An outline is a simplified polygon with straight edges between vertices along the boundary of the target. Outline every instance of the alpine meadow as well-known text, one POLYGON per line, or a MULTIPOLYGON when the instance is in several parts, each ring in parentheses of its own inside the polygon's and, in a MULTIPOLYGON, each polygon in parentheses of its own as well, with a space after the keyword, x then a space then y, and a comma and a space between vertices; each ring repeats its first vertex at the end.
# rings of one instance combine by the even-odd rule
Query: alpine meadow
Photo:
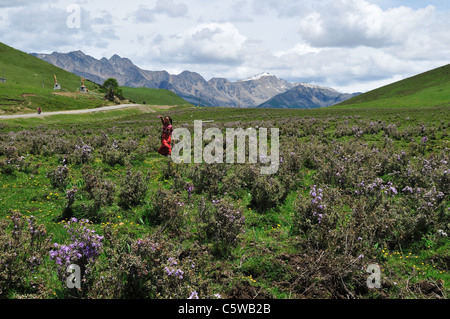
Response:
POLYGON ((121 95, 109 102, 102 93, 102 84, 86 80, 87 94, 79 90, 84 79, 38 58, 0 43, 0 69, 4 67, 6 83, 0 83, 0 299, 266 299, 291 300, 310 299, 448 299, 450 292, 450 124, 450 65, 446 65, 350 98, 333 106, 307 109, 278 108, 272 103, 271 108, 203 107, 192 104, 168 89, 120 86, 121 95), (256 143, 245 137, 236 140, 245 143, 245 161, 225 159, 238 148, 226 135, 227 130, 253 129, 255 138, 267 140, 266 158, 274 154, 275 128, 279 134, 278 166, 274 174, 263 174, 268 162, 248 160, 256 143), (183 148, 185 162, 160 154, 162 123, 169 116, 174 129, 182 129, 190 147, 183 148), (197 160, 193 147, 208 148, 213 134, 216 142, 214 161, 197 160), (127 108, 89 113, 51 115, 55 111, 74 111, 123 104, 132 105, 127 108), (203 131, 216 132, 197 140, 195 122, 203 131), (7 117, 21 114, 36 114, 26 118, 7 117), (63 89, 53 88, 56 80, 63 89), (44 114, 35 113, 39 106, 44 114))

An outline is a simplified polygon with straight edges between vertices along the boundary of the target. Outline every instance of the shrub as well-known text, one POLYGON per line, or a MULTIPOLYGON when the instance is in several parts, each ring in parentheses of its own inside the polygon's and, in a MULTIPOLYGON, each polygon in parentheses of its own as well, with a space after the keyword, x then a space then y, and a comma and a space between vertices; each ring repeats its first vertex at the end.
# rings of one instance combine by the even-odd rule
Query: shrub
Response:
POLYGON ((150 211, 146 212, 145 217, 150 221, 158 225, 162 225, 163 227, 168 229, 173 232, 178 233, 181 231, 184 220, 183 219, 183 206, 186 205, 182 201, 179 195, 169 190, 158 189, 152 201, 153 205, 150 211))
POLYGON ((289 185, 283 184, 276 178, 270 175, 259 175, 256 179, 250 191, 252 197, 251 201, 251 205, 258 209, 258 211, 263 212, 276 207, 282 203, 285 199, 288 194, 289 190, 289 185))
POLYGON ((66 205, 63 210, 62 216, 58 219, 61 220, 66 220, 73 217, 73 207, 72 207, 75 201, 76 195, 78 191, 78 188, 74 185, 71 189, 67 190, 66 195, 66 205))
POLYGON ((203 192, 211 196, 218 195, 220 192, 220 185, 226 173, 224 164, 204 164, 200 165, 196 163, 192 168, 190 173, 190 177, 194 186, 195 192, 199 194, 203 192))
POLYGON ((125 164, 125 160, 127 155, 125 151, 124 151, 119 148, 119 144, 117 140, 114 140, 112 144, 108 146, 103 147, 100 152, 103 162, 109 165, 110 166, 115 166, 116 164, 120 165, 124 165, 125 164))
POLYGON ((47 177, 48 177, 52 186, 53 187, 62 190, 64 190, 67 186, 69 182, 69 170, 67 166, 65 165, 60 165, 55 169, 47 173, 47 177))
POLYGON ((48 235, 43 225, 37 225, 36 220, 33 216, 25 217, 20 212, 13 212, 12 216, 9 217, 10 221, 4 219, 0 220, 0 298, 6 297, 12 293, 37 298, 45 297, 45 285, 43 277, 38 274, 40 267, 44 261, 51 246, 51 235, 48 235))
POLYGON ((143 173, 139 171, 134 172, 128 171, 126 175, 122 180, 119 187, 118 196, 118 204, 123 208, 129 208, 137 205, 141 203, 145 196, 148 188, 148 181, 150 177, 149 173, 145 179, 143 173))
POLYGON ((225 200, 214 200, 211 202, 202 199, 199 204, 198 210, 199 222, 199 235, 202 239, 211 241, 215 252, 220 255, 224 255, 229 253, 231 248, 237 245, 239 235, 244 233, 245 219, 242 213, 242 210, 225 200))
MULTIPOLYGON (((71 240, 70 244, 59 244, 55 243, 53 246, 54 249, 50 251, 50 258, 56 262, 58 274, 61 280, 65 282, 67 278, 66 270, 69 265, 74 264, 80 267, 81 273, 81 284, 86 282, 88 276, 92 269, 92 265, 97 258, 99 257, 103 250, 103 237, 96 234, 95 230, 88 228, 89 222, 88 220, 82 220, 78 221, 76 218, 72 218, 64 227, 66 228, 71 240)), ((82 288, 80 292, 84 292, 82 288)))
POLYGON ((72 153, 72 161, 76 164, 85 164, 90 162, 93 158, 93 151, 92 147, 84 143, 80 144, 82 145, 75 145, 75 148, 72 153))
POLYGON ((366 282, 368 275, 365 271, 365 267, 367 267, 367 261, 362 258, 357 258, 344 254, 338 256, 327 250, 319 250, 311 248, 306 248, 305 253, 300 256, 301 263, 296 262, 299 258, 288 258, 290 272, 293 277, 289 287, 298 294, 310 298, 347 299, 355 299, 367 292, 367 287, 366 282))
POLYGON ((3 174, 10 175, 17 171, 17 166, 12 159, 2 159, 4 160, 0 160, 0 170, 3 174))
POLYGON ((96 172, 92 171, 92 169, 87 167, 83 171, 83 179, 85 184, 83 189, 87 192, 89 199, 93 200, 96 211, 97 211, 104 206, 108 206, 112 204, 114 200, 115 188, 115 184, 108 180, 103 180, 100 172, 96 172))
POLYGON ((208 298, 207 286, 200 279, 197 269, 197 260, 188 253, 181 257, 181 253, 176 254, 177 248, 173 243, 157 234, 151 236, 147 235, 142 238, 134 239, 126 235, 119 235, 108 227, 105 231, 105 239, 108 243, 105 252, 106 258, 96 262, 97 275, 93 280, 89 296, 93 298, 120 298, 183 299, 188 298, 193 291, 198 291, 206 298, 208 298))
POLYGON ((24 156, 16 156, 12 155, 4 159, 0 160, 0 172, 9 175, 13 174, 16 171, 22 171, 26 173, 30 172, 30 163, 26 160, 24 156))

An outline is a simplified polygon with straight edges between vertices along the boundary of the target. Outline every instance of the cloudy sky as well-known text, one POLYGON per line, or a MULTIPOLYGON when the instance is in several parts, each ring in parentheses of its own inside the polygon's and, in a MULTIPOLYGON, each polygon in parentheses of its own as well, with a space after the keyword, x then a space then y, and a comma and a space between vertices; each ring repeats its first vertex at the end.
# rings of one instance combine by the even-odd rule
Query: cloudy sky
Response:
POLYGON ((364 92, 431 69, 450 63, 450 1, 446 0, 263 0, 150 0, 146 1, 132 0, 0 0, 0 42, 29 53, 69 52, 79 50, 98 59, 116 54, 128 58, 141 68, 154 71, 165 70, 172 74, 178 74, 185 70, 199 73, 207 80, 216 77, 224 77, 232 81, 244 79, 261 72, 267 72, 292 82, 307 82, 331 87, 343 92, 364 92))

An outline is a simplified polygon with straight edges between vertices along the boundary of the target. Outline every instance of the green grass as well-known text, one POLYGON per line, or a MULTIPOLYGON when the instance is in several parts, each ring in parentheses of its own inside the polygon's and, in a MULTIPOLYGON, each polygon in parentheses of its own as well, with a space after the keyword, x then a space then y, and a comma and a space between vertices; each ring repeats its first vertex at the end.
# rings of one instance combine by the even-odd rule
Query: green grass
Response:
MULTIPOLYGON (((233 250, 230 259, 213 259, 204 273, 218 290, 225 289, 214 278, 234 275, 226 282, 230 285, 248 285, 273 297, 287 299, 292 297, 291 292, 281 284, 295 280, 297 274, 278 257, 283 254, 301 254, 290 231, 295 200, 300 197, 306 198, 316 172, 304 167, 300 189, 290 193, 284 203, 275 209, 262 213, 248 207, 249 201, 248 194, 243 194, 240 200, 245 207, 246 227, 241 243, 233 250)), ((402 108, 389 109, 371 108, 362 110, 351 108, 339 108, 303 110, 250 109, 178 107, 164 111, 173 118, 176 127, 193 123, 195 119, 212 120, 216 123, 231 123, 239 120, 244 128, 258 121, 274 121, 275 125, 287 119, 302 118, 316 119, 316 125, 325 125, 325 139, 331 139, 335 128, 345 120, 354 125, 366 120, 395 123, 402 128, 423 123, 428 127, 438 127, 448 122, 448 106, 411 107, 406 115, 402 108)), ((53 189, 49 184, 46 172, 58 166, 56 156, 50 156, 28 154, 27 158, 34 166, 39 165, 34 173, 16 172, 12 175, 0 174, 0 219, 10 215, 12 210, 17 210, 28 216, 33 215, 46 226, 47 231, 54 234, 54 241, 60 243, 67 239, 64 223, 54 221, 60 215, 65 203, 65 191, 53 189)), ((449 245, 447 241, 426 238, 404 251, 389 251, 382 247, 378 248, 379 258, 377 262, 382 265, 383 276, 399 284, 391 288, 385 288, 392 298, 404 297, 409 288, 408 283, 419 283, 426 280, 431 281, 444 280, 447 293, 449 276, 445 263, 448 258, 449 245)), ((113 127, 137 129, 161 125, 154 113, 144 113, 139 109, 131 109, 78 115, 57 115, 36 119, 31 118, 0 120, 0 132, 47 129, 72 129, 87 138, 99 131, 113 127)), ((106 209, 107 224, 122 233, 132 233, 137 237, 155 230, 156 226, 142 222, 141 217, 151 204, 152 194, 161 188, 173 188, 173 179, 163 180, 161 172, 167 162, 155 152, 151 152, 144 160, 131 161, 132 168, 151 173, 148 193, 143 205, 127 210, 114 206, 106 209)), ((109 168, 98 156, 90 166, 101 169, 105 174, 105 178, 118 182, 121 176, 125 175, 128 167, 118 165, 109 168)), ((195 208, 188 208, 186 214, 188 221, 186 227, 194 237, 198 227, 195 222, 195 208)), ((82 165, 70 165, 71 183, 78 185, 82 179, 82 165)), ((438 132, 431 154, 439 147, 449 147, 449 140, 438 132)), ((362 136, 368 144, 382 145, 384 138, 382 134, 362 136)), ((182 247, 189 247, 194 244, 192 238, 179 238, 182 247)), ((404 140, 394 140, 396 151, 409 146, 404 140)), ((345 136, 335 140, 345 143, 354 141, 353 137, 345 136)), ((106 222, 92 225, 101 234, 106 222)), ((126 139, 128 135, 111 135, 112 139, 126 139)), ((146 141, 147 135, 139 140, 142 147, 146 141)), ((306 131, 307 127, 298 127, 300 132, 306 131)), ((46 267, 53 267, 49 261, 46 267)), ((380 297, 376 291, 373 297, 380 297)))
POLYGON ((97 84, 87 81, 85 83, 91 94, 81 94, 77 93, 81 83, 80 77, 50 64, 38 58, 10 47, 0 42, 0 69, 4 70, 4 75, 6 79, 6 83, 0 83, 0 112, 4 114, 17 113, 34 113, 39 106, 44 111, 68 110, 92 108, 110 104, 104 100, 102 95, 97 92, 97 84), (54 75, 61 86, 61 91, 54 91, 54 75))
POLYGON ((375 108, 405 108, 416 107, 445 106, 450 106, 450 64, 409 78, 408 78, 363 94, 336 105, 332 108, 375 108))
POLYGON ((23 113, 35 113, 38 106, 45 112, 66 110, 89 109, 108 105, 112 104, 103 99, 102 95, 97 93, 85 94, 64 92, 54 92, 54 90, 45 89, 37 87, 23 87, 15 84, 8 83, 0 85, 0 113, 5 115, 23 113))
MULTIPOLYGON (((26 88, 42 88, 42 83, 47 90, 53 90, 54 80, 54 75, 56 75, 58 82, 61 86, 62 89, 66 89, 70 92, 76 92, 80 85, 80 77, 72 73, 66 71, 38 58, 24 52, 17 50, 2 43, 0 43, 0 69, 4 69, 6 82, 26 88)), ((94 90, 96 85, 97 84, 87 81, 85 83, 89 90, 94 90)))
POLYGON ((152 105, 191 105, 189 103, 174 93, 168 90, 162 89, 140 88, 120 87, 125 97, 134 103, 152 105))

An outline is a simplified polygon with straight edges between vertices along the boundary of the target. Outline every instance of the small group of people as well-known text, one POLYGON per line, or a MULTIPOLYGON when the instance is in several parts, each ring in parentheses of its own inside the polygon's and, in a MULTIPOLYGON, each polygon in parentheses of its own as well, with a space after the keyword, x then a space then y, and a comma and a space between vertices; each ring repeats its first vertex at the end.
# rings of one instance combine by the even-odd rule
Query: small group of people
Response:
POLYGON ((172 149, 171 144, 171 138, 173 130, 173 125, 172 127, 173 122, 170 116, 163 117, 159 114, 158 117, 161 121, 163 126, 161 138, 161 145, 157 152, 160 154, 169 157, 171 154, 172 149))

